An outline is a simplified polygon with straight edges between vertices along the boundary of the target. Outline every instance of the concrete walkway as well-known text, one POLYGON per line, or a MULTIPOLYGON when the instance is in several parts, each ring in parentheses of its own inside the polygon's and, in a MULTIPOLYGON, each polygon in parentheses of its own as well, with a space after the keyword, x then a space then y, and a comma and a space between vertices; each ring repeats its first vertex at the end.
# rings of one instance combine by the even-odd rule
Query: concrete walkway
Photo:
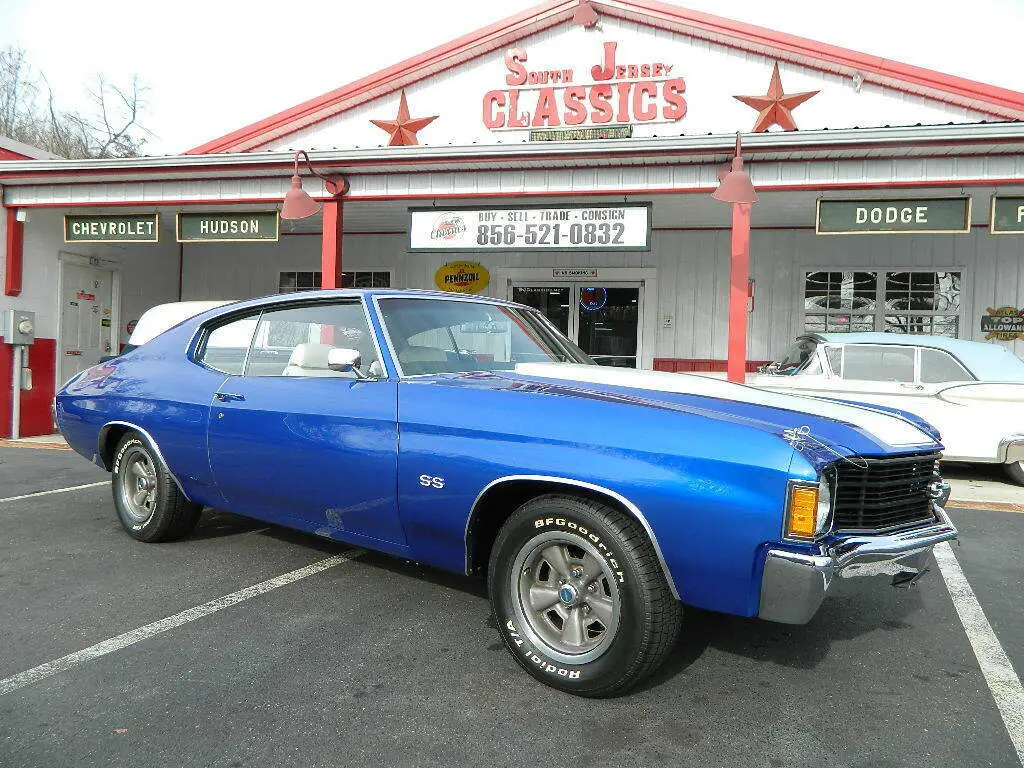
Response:
POLYGON ((56 434, 19 438, 14 440, 8 439, 0 439, 0 444, 9 447, 44 448, 69 449, 64 436, 58 433, 56 434))
POLYGON ((955 506, 1008 511, 1024 512, 1024 487, 1011 481, 999 465, 977 465, 949 464, 943 466, 943 474, 953 488, 949 506, 955 506))

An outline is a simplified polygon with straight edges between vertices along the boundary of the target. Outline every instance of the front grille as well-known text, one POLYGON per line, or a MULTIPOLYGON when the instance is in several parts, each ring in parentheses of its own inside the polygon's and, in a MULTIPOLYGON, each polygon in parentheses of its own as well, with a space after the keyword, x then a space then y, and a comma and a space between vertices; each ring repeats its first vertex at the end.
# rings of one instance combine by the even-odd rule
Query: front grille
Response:
POLYGON ((835 466, 835 530, 876 531, 892 529, 934 519, 933 505, 929 485, 935 478, 938 454, 872 459, 853 458, 859 464, 866 463, 866 467, 855 466, 848 461, 840 461, 835 466))

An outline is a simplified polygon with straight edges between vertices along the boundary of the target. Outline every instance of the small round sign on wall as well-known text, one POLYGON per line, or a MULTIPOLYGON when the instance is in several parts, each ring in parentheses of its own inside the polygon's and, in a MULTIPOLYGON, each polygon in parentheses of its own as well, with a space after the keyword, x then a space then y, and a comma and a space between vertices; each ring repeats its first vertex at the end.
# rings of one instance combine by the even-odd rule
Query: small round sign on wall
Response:
POLYGON ((482 264, 474 262, 456 261, 441 266, 435 273, 435 284, 438 289, 443 291, 466 294, 478 294, 488 286, 490 277, 488 270, 482 264))

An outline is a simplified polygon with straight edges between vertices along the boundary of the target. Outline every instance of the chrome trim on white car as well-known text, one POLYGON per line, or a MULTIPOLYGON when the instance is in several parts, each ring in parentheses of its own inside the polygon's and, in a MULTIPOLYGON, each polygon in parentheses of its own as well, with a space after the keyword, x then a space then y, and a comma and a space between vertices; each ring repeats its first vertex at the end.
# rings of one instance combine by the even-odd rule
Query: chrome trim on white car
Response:
POLYGON ((997 458, 997 463, 1014 463, 1020 461, 1024 461, 1024 435, 1018 434, 1014 434, 1006 437, 1001 440, 998 447, 997 458))

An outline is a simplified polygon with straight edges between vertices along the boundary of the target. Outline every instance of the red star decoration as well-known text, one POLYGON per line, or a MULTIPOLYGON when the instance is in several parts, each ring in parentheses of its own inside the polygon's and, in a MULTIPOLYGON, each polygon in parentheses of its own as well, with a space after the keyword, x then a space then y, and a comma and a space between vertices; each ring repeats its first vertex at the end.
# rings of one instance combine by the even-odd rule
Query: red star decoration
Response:
POLYGON ((418 144, 416 133, 436 119, 438 115, 411 119, 404 89, 401 93, 397 116, 395 120, 369 120, 372 124, 389 133, 390 138, 387 146, 413 146, 418 144))
POLYGON ((819 91, 806 92, 793 94, 785 94, 782 87, 778 63, 776 61, 767 94, 760 96, 734 96, 734 98, 759 111, 758 118, 751 132, 764 132, 773 125, 779 125, 783 130, 792 131, 797 129, 791 110, 816 95, 819 91))
POLYGON ((597 13, 589 1, 590 0, 580 0, 571 20, 571 24, 575 26, 582 26, 589 29, 597 25, 599 18, 597 13))

